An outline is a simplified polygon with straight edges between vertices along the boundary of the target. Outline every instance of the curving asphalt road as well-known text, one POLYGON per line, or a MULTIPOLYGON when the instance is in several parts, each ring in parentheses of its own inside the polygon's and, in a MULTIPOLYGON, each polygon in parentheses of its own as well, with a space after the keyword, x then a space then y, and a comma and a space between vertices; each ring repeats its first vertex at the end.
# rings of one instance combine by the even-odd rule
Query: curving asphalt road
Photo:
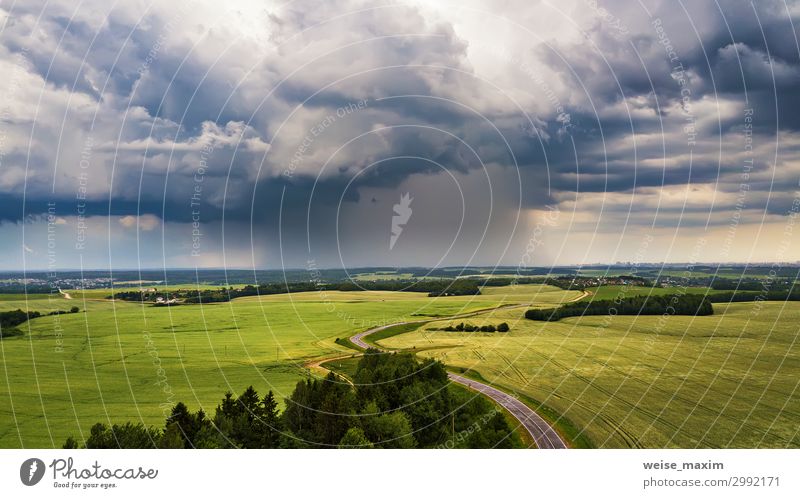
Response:
MULTIPOLYGON (((554 429, 531 408, 509 394, 483 383, 457 375, 453 373, 448 373, 449 379, 476 391, 490 398, 510 412, 525 428, 534 440, 539 449, 563 449, 567 448, 565 443, 554 429)), ((364 337, 390 327, 410 323, 424 323, 431 320, 421 320, 413 322, 400 322, 378 327, 361 332, 351 337, 350 341, 362 348, 382 349, 364 342, 364 337)), ((486 312, 482 311, 455 316, 450 318, 460 318, 486 312)), ((528 305, 513 305, 505 308, 524 306, 528 305)))
POLYGON ((554 429, 531 408, 509 394, 490 386, 452 373, 448 373, 449 379, 481 393, 490 398, 510 412, 525 428, 534 440, 539 449, 563 449, 567 448, 565 443, 554 429))
POLYGON ((528 304, 512 304, 508 305, 503 305, 495 308, 479 310, 455 315, 447 317, 430 318, 422 320, 399 322, 381 326, 358 333, 350 338, 351 342, 364 349, 372 348, 379 349, 375 345, 371 345, 364 342, 363 338, 369 335, 388 328, 396 326, 414 323, 418 323, 422 324, 433 321, 440 320, 450 320, 470 317, 476 315, 504 309, 510 309, 524 307, 528 307, 528 304))
POLYGON ((362 348, 366 350, 370 348, 377 349, 381 349, 376 346, 368 344, 362 340, 367 336, 390 327, 412 323, 425 323, 424 321, 416 322, 410 322, 399 322, 370 329, 359 333, 351 337, 350 336, 350 341, 357 346, 362 348))

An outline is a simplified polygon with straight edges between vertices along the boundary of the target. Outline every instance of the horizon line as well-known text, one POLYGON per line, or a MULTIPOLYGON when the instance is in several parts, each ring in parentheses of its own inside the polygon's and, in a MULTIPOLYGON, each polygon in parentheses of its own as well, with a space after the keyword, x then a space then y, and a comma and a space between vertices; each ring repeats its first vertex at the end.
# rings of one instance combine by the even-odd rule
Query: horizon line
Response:
MULTIPOLYGON (((302 267, 270 268, 235 267, 156 267, 92 268, 42 268, 20 269, 4 269, 0 268, 0 272, 11 273, 47 273, 70 272, 125 272, 136 271, 140 272, 161 271, 285 271, 338 270, 346 271, 351 270, 380 269, 384 268, 397 270, 406 269, 515 269, 519 271, 572 268, 597 267, 630 267, 630 263, 624 262, 606 263, 598 262, 596 263, 574 264, 564 264, 545 266, 528 266, 522 267, 511 265, 470 265, 462 266, 458 265, 438 266, 391 266, 375 265, 348 267, 315 267, 310 269, 302 267)), ((800 266, 800 260, 793 261, 770 261, 748 262, 732 261, 714 262, 638 262, 636 267, 649 266, 673 267, 678 266, 768 266, 791 267, 800 266)))

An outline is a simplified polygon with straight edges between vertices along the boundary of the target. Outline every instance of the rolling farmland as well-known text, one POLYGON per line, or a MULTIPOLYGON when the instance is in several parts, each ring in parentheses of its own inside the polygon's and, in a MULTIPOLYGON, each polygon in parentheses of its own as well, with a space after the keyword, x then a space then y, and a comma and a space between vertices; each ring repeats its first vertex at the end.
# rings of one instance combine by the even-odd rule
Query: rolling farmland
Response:
MULTIPOLYGON (((22 309, 46 312, 78 306, 82 312, 37 318, 19 326, 26 334, 0 340, 4 382, 0 383, 0 447, 59 447, 66 436, 85 434, 94 422, 138 421, 160 426, 170 405, 180 400, 213 413, 221 394, 253 385, 260 391, 273 390, 280 400, 289 394, 297 381, 311 374, 304 366, 312 359, 341 356, 353 352, 334 341, 369 328, 397 322, 435 320, 409 332, 379 340, 386 348, 413 349, 504 390, 518 393, 530 406, 539 406, 581 446, 620 447, 797 447, 800 400, 795 373, 800 365, 800 353, 796 341, 800 304, 769 301, 755 314, 754 303, 715 304, 715 315, 704 317, 672 316, 660 324, 659 317, 603 316, 564 319, 553 324, 522 319, 525 307, 496 310, 452 321, 445 317, 511 305, 547 307, 582 298, 583 293, 534 284, 484 288, 482 295, 430 298, 421 293, 320 291, 239 298, 227 303, 158 307, 104 299, 108 290, 70 291, 72 299, 43 295, 2 295, 0 311, 22 309), (432 330, 463 322, 475 325, 509 323, 510 333, 452 332, 432 330)), ((614 298, 623 288, 591 289, 594 298, 614 298)), ((628 287, 627 296, 651 289, 628 287)))
POLYGON ((430 348, 420 354, 438 358, 452 366, 472 370, 493 385, 522 394, 533 403, 541 403, 568 418, 596 447, 800 447, 800 427, 796 424, 800 413, 800 380, 795 376, 800 366, 800 347, 797 342, 800 303, 768 302, 755 314, 753 303, 715 304, 716 315, 701 317, 673 316, 661 323, 658 316, 632 316, 570 318, 547 324, 521 319, 520 310, 503 310, 464 321, 475 324, 509 322, 511 330, 507 335, 430 330, 452 324, 445 320, 379 342, 389 348, 430 348))
POLYGON ((228 390, 239 392, 252 383, 260 391, 272 390, 282 400, 308 372, 302 365, 309 359, 350 351, 334 343, 336 339, 379 324, 480 310, 504 304, 524 302, 538 296, 545 302, 553 303, 579 293, 541 286, 490 289, 485 295, 432 298, 420 293, 378 292, 314 292, 241 298, 227 303, 165 307, 154 307, 128 302, 106 300, 109 290, 70 291, 72 299, 42 295, 4 295, 0 303, 0 311, 20 309, 48 311, 79 306, 81 313, 41 317, 18 326, 26 335, 0 340, 3 380, 0 384, 0 447, 59 447, 67 436, 85 434, 95 422, 143 421, 147 424, 161 425, 170 404, 180 401, 213 413, 222 393, 228 390))

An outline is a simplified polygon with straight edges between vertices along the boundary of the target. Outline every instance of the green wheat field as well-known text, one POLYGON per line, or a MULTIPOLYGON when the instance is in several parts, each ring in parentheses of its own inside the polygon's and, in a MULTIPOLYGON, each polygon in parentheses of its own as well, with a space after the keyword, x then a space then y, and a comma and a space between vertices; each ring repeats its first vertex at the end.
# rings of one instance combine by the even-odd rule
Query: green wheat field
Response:
MULTIPOLYGON (((526 307, 549 307, 583 297, 583 293, 542 285, 485 288, 480 296, 429 297, 418 292, 310 292, 235 299, 229 303, 160 307, 106 299, 109 290, 71 291, 69 299, 44 295, 1 295, 0 311, 19 309, 44 312, 79 307, 80 313, 38 317, 20 326, 25 335, 0 340, 0 447, 60 447, 68 436, 83 437, 95 422, 120 423, 133 420, 160 427, 169 409, 177 400, 212 413, 224 391, 240 392, 251 383, 260 393, 272 389, 280 400, 289 395, 297 381, 317 373, 306 365, 313 360, 356 353, 339 340, 375 326, 400 322, 429 320, 415 329, 379 340, 381 347, 414 350, 418 355, 441 359, 452 369, 484 380, 519 397, 556 425, 578 447, 800 447, 800 348, 797 343, 798 302, 714 304, 715 315, 702 317, 595 316, 540 323, 522 318, 526 307), (463 322, 477 325, 506 322, 512 327, 508 333, 448 332, 438 329, 463 322), (450 320, 448 316, 488 310, 466 318, 450 320)), ((612 287, 592 290, 596 295, 612 299, 620 290, 612 287)))

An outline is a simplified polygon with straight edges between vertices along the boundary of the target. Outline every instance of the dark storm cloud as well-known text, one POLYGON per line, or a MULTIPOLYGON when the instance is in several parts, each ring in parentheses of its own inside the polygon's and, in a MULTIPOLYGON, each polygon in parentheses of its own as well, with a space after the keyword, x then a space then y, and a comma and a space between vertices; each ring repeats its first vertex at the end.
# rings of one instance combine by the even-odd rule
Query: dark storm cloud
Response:
MULTIPOLYGON (((735 2, 655 2, 649 5, 650 15, 623 2, 602 2, 609 12, 622 16, 632 28, 630 37, 621 40, 610 27, 599 22, 587 33, 588 43, 550 43, 540 46, 535 52, 562 76, 571 99, 572 135, 578 153, 576 158, 570 142, 550 141, 547 145, 549 167, 556 189, 592 192, 629 192, 639 187, 693 184, 710 184, 733 190, 739 188, 742 165, 744 109, 752 107, 752 140, 764 154, 755 154, 754 172, 769 170, 778 133, 798 129, 797 113, 792 112, 800 94, 800 68, 795 28, 797 23, 795 3, 774 1, 753 3, 735 2), (698 135, 692 136, 683 129, 690 117, 698 135), (689 103, 680 106, 682 95, 689 103), (655 166, 664 158, 663 168, 655 166), (655 134, 660 140, 646 139, 655 134)), ((783 207, 790 195, 787 181, 765 177, 747 184, 755 192, 768 192, 783 207)), ((793 138, 783 138, 781 154, 793 157, 793 138)), ((531 148, 526 163, 542 164, 543 158, 531 148)), ((767 207, 763 199, 758 206, 767 207)))
MULTIPOLYGON (((458 67, 465 46, 446 25, 429 26, 414 9, 398 6, 393 13, 384 9, 320 25, 312 39, 302 32, 306 26, 327 20, 335 8, 347 9, 357 4, 340 1, 326 9, 298 5, 265 18, 263 28, 280 25, 279 38, 285 40, 278 53, 265 54, 248 39, 240 39, 234 25, 211 31, 207 26, 175 23, 173 19, 149 11, 92 24, 87 20, 68 18, 59 6, 29 5, 11 14, 23 20, 3 34, 10 53, 31 45, 26 55, 32 70, 52 92, 62 88, 85 95, 95 106, 78 119, 74 108, 65 109, 63 116, 70 122, 49 123, 44 115, 33 137, 41 148, 53 138, 60 142, 66 125, 81 138, 93 135, 93 170, 104 169, 104 179, 114 172, 113 198, 156 205, 165 194, 171 199, 189 196, 197 158, 183 149, 185 142, 201 142, 210 122, 222 127, 240 122, 265 154, 271 141, 288 152, 303 136, 278 132, 293 109, 311 97, 304 108, 318 107, 329 113, 358 99, 376 99, 389 95, 437 93, 436 85, 456 84, 444 68, 438 76, 412 70, 383 69, 387 66, 415 64, 458 67), (51 43, 31 44, 31 32, 44 31, 51 43), (335 34, 328 47, 307 51, 309 41, 327 43, 326 34, 335 34), (194 43, 177 31, 187 29, 200 31, 194 43), (98 123, 97 114, 105 115, 109 123, 98 123), (336 79, 347 80, 324 91, 336 79), (44 21, 36 23, 32 16, 41 14, 44 21), (76 121, 83 121, 77 131, 73 127, 76 121)), ((243 151, 242 142, 230 137, 209 159, 202 200, 216 208, 225 202, 235 216, 240 202, 247 200, 255 180, 268 181, 283 169, 286 157, 243 151)), ((419 154, 461 171, 474 166, 475 158, 466 158, 451 138, 407 130, 393 130, 382 135, 386 142, 364 159, 341 158, 322 179, 319 189, 338 185, 337 172, 354 163, 365 165, 391 156, 419 154)), ((416 107, 422 115, 411 120, 405 115, 413 106, 395 107, 388 100, 378 118, 386 126, 416 122, 447 129, 460 116, 435 103, 416 107), (439 110, 438 122, 431 118, 439 110)), ((384 183, 427 169, 418 161, 412 166, 381 167, 380 181, 384 183)), ((43 171, 29 170, 26 174, 46 177, 56 151, 47 151, 43 171)), ((79 163, 78 149, 72 155, 59 150, 60 161, 79 163)), ((316 140, 317 149, 339 147, 338 140, 316 140)), ((183 214, 170 210, 163 213, 168 219, 183 220, 183 214)), ((43 189, 33 188, 29 195, 57 195, 43 189)), ((68 194, 73 185, 61 185, 60 177, 55 184, 68 194)), ((374 123, 362 122, 361 131, 367 131, 374 123)))
MULTIPOLYGON (((192 219, 191 211, 184 208, 184 204, 168 199, 165 203, 154 201, 141 202, 120 200, 95 200, 80 204, 81 214, 88 217, 93 216, 103 216, 152 215, 178 222, 191 223, 192 219), (168 212, 171 216, 164 216, 168 212)), ((7 195, 0 198, 0 223, 6 222, 17 223, 31 216, 37 216, 42 213, 47 213, 49 208, 53 208, 55 216, 74 216, 77 211, 75 198, 50 197, 46 199, 25 199, 17 196, 7 195)), ((224 212, 220 208, 208 207, 204 214, 211 221, 216 221, 222 218, 224 212)))
MULTIPOLYGON (((211 4, 113 8, 100 2, 93 11, 50 2, 15 4, 0 38, 0 56, 5 62, 22 53, 25 79, 12 98, 20 104, 8 120, 0 185, 4 221, 16 221, 50 201, 74 203, 77 188, 86 182, 88 215, 154 214, 166 222, 193 222, 193 195, 207 224, 227 219, 274 233, 281 210, 286 231, 304 231, 310 204, 315 231, 328 237, 340 203, 359 205, 374 190, 391 199, 415 177, 432 186, 438 177, 458 176, 475 188, 488 168, 516 183, 521 195, 506 184, 496 209, 534 209, 577 194, 628 193, 655 187, 716 186, 727 195, 738 191, 743 161, 743 110, 751 106, 755 157, 749 206, 780 214, 791 194, 800 118, 793 110, 800 104, 800 58, 795 33, 797 5, 780 2, 648 2, 649 13, 628 1, 599 2, 630 28, 622 38, 603 18, 587 23, 584 39, 566 36, 538 39, 508 23, 503 34, 520 59, 494 58, 491 72, 472 59, 493 35, 471 32, 445 16, 438 18, 420 7, 342 0, 323 3, 305 0, 282 6, 261 6, 255 14, 238 17, 211 4), (770 157, 776 140, 780 140, 781 161, 770 157), (27 203, 23 212, 20 193, 24 187, 27 203)), ((510 19, 534 14, 541 6, 511 2, 495 8, 510 19)))
MULTIPOLYGON (((734 96, 742 99, 746 88, 753 105, 766 113, 773 112, 776 95, 772 87, 777 87, 779 104, 793 102, 800 89, 800 61, 796 34, 797 16, 789 17, 787 3, 779 0, 749 3, 732 0, 717 2, 655 2, 655 8, 650 7, 650 17, 640 10, 630 17, 635 29, 627 41, 609 35, 609 28, 600 23, 588 36, 590 43, 570 44, 553 43, 539 47, 538 53, 569 80, 587 108, 589 103, 600 106, 627 98, 656 95, 662 102, 680 97, 681 87, 673 76, 677 68, 687 73, 692 98, 734 96)), ((605 2, 609 11, 621 13, 634 10, 625 2, 605 2)), ((769 125, 771 116, 765 115, 759 123, 769 125)), ((785 111, 787 124, 793 124, 791 113, 785 111)))
POLYGON ((798 45, 795 35, 796 17, 790 17, 787 11, 794 2, 786 3, 780 0, 769 0, 761 2, 742 2, 735 0, 710 2, 676 2, 659 1, 649 6, 649 16, 642 10, 633 8, 626 2, 605 2, 610 12, 629 13, 634 29, 628 40, 609 35, 609 28, 601 24, 589 33, 590 43, 571 45, 567 51, 559 43, 554 46, 558 53, 539 48, 552 64, 566 64, 580 76, 590 76, 589 68, 606 74, 602 78, 580 78, 590 89, 590 97, 614 100, 620 97, 620 86, 626 95, 655 92, 660 96, 675 96, 679 89, 670 75, 679 64, 698 75, 693 92, 701 94, 731 91, 737 94, 743 91, 743 79, 752 90, 771 89, 772 81, 767 53, 772 57, 778 88, 792 82, 783 67, 796 69, 798 62, 798 45))
POLYGON ((27 2, 23 4, 15 4, 9 13, 13 20, 3 29, 2 38, 6 47, 13 53, 23 52, 38 74, 45 76, 48 83, 60 88, 89 94, 96 98, 101 98, 101 92, 116 95, 127 95, 138 78, 137 68, 156 42, 153 31, 142 29, 142 23, 147 24, 151 18, 131 19, 117 18, 112 11, 99 30, 85 19, 71 17, 72 13, 55 5, 51 8, 45 4, 27 2))

